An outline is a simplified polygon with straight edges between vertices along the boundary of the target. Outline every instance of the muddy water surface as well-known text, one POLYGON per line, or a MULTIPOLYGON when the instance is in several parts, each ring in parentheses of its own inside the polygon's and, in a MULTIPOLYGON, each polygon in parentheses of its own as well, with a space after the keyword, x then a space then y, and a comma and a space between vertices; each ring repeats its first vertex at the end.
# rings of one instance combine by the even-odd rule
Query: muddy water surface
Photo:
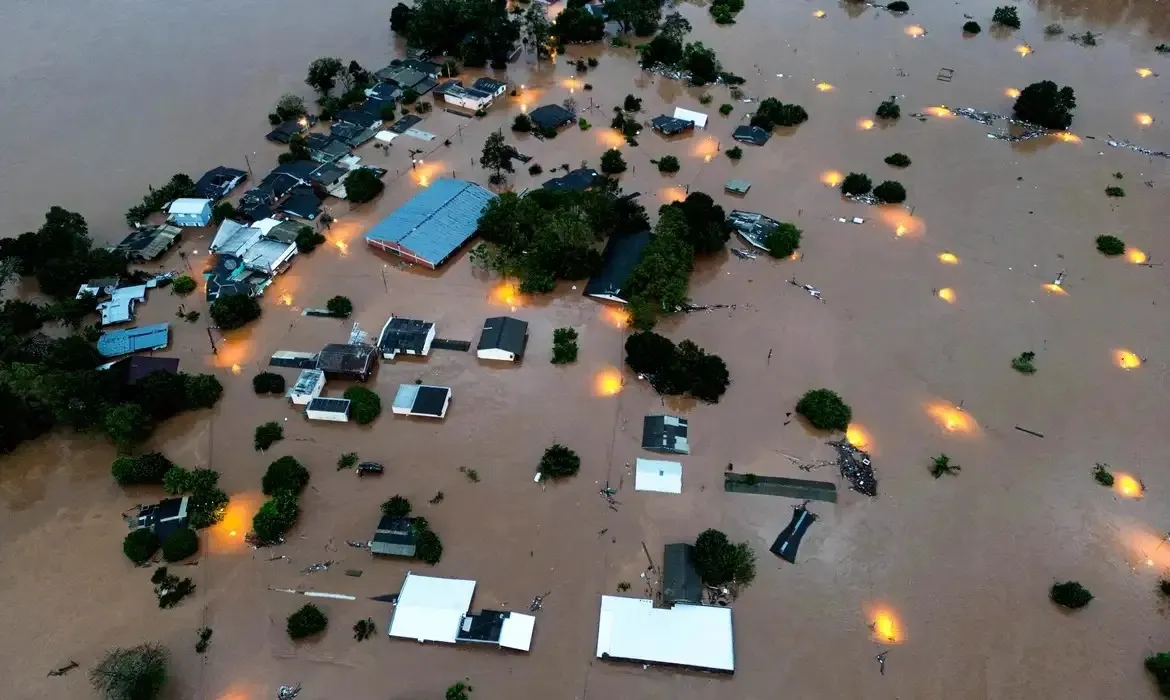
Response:
MULTIPOLYGON (((991 30, 992 2, 914 8, 906 15, 838 3, 750 2, 734 27, 715 27, 703 6, 679 5, 701 39, 747 81, 745 93, 804 104, 812 119, 733 163, 721 155, 751 104, 719 117, 726 89, 694 89, 638 70, 628 49, 570 48, 569 58, 596 56, 600 65, 581 76, 563 61, 515 64, 506 77, 527 87, 479 121, 433 112, 421 126, 442 138, 360 155, 390 169, 388 192, 370 206, 329 203, 338 220, 327 245, 299 260, 266 293, 262 322, 209 343, 205 322, 175 325, 172 349, 187 371, 214 371, 228 389, 216 410, 172 420, 151 441, 182 465, 216 467, 234 500, 227 522, 208 533, 198 566, 180 568, 198 582, 197 596, 173 611, 154 610, 147 576, 120 557, 121 511, 160 496, 151 490, 120 491, 107 476, 112 450, 101 441, 64 435, 23 448, 0 463, 0 598, 9 614, 0 653, 6 698, 85 696, 84 672, 48 680, 43 673, 73 658, 88 668, 106 646, 158 639, 175 653, 171 698, 270 699, 279 683, 302 682, 308 697, 425 698, 468 676, 480 697, 774 698, 778 687, 798 698, 1154 698, 1140 659, 1170 645, 1154 588, 1170 557, 1157 543, 1167 524, 1166 357, 1170 347, 1165 269, 1100 258, 1091 240, 1111 231, 1160 261, 1168 163, 1103 145, 1108 135, 1167 150, 1165 78, 1136 71, 1170 72, 1152 46, 1170 40, 1168 12, 1156 3, 1021 4, 1021 30, 991 30), (603 127, 627 92, 643 97, 645 120, 679 105, 712 114, 708 129, 674 141, 645 133, 621 182, 651 208, 699 189, 726 206, 760 211, 804 229, 801 261, 741 260, 724 253, 700 263, 691 283, 695 302, 737 306, 666 320, 662 332, 696 341, 727 359, 734 383, 719 405, 673 405, 693 421, 682 496, 635 493, 626 465, 639 455, 640 418, 663 402, 631 376, 616 396, 600 390, 598 376, 621 366, 623 331, 568 283, 544 299, 510 299, 461 255, 437 274, 404 269, 363 247, 363 231, 437 177, 488 178, 473 162, 486 136, 522 110, 572 97, 588 121, 603 127), (484 315, 510 312, 530 322, 531 350, 520 367, 495 368, 458 352, 381 365, 371 384, 388 403, 398 384, 420 379, 454 388, 452 411, 443 423, 381 417, 372 427, 309 425, 282 400, 255 398, 247 381, 276 349, 309 350, 346 339, 351 324, 299 316, 337 293, 352 298, 361 327, 377 330, 390 312, 435 320, 441 337, 475 339, 484 315), (709 526, 750 541, 760 554, 758 580, 735 602, 737 673, 730 679, 594 661, 598 597, 625 581, 641 592, 646 557, 709 526), (524 610, 533 596, 550 591, 528 656, 351 638, 350 625, 366 616, 386 625, 390 608, 364 598, 397 591, 407 564, 372 560, 343 541, 368 538, 380 502, 397 492, 408 497, 445 539, 437 574, 477 579, 476 606, 524 610), (822 385, 842 392, 873 446, 882 495, 872 501, 845 491, 835 507, 819 503, 797 567, 777 562, 765 549, 790 516, 789 500, 722 493, 722 469, 801 477, 788 458, 829 458, 823 438, 784 418, 801 392, 822 385), (905 116, 940 104, 1009 113, 1009 91, 1043 78, 1077 89, 1076 142, 1047 138, 1014 146, 986 138, 987 127, 959 118, 905 116), (300 523, 283 548, 255 552, 242 544, 266 463, 289 453, 313 469, 300 523), (357 595, 361 602, 328 601, 331 627, 321 640, 292 645, 283 618, 304 600, 268 589, 301 587, 357 595), (845 202, 822 181, 835 170, 903 181, 911 208, 876 208, 845 202), (584 468, 576 478, 541 491, 530 479, 541 450, 555 439, 580 452, 584 468), (1088 608, 1066 616, 1044 600, 1048 585, 1077 578, 1098 597, 1088 608), (1092 483, 1095 461, 1141 477, 1147 497, 1130 500, 1092 483), (549 364, 551 330, 568 324, 581 331, 580 361, 562 369, 549 364), (333 466, 347 450, 388 465, 384 477, 360 482, 333 466), (254 425, 281 420, 287 437, 265 456, 250 449, 254 425), (898 95, 904 117, 896 124, 858 127, 888 95, 898 95), (1104 32, 1094 48, 1043 35, 1052 21, 1073 32, 1104 32), (944 451, 964 468, 958 477, 930 479, 927 462, 944 451), (1014 374, 1009 359, 1024 350, 1036 352, 1036 375, 1014 374), (199 658, 192 650, 199 625, 215 628, 211 651, 199 658), (677 176, 659 176, 652 161, 672 153, 683 163, 677 176), (730 177, 754 183, 742 200, 721 193, 730 177), (1129 197, 1111 202, 1102 193, 1118 171, 1129 197), (1114 363, 1119 348, 1148 359, 1128 372, 1114 363), (822 289, 823 306, 785 281, 794 277, 822 289), (620 488, 616 513, 596 493, 607 480, 620 488), (909 154, 914 165, 896 172, 881 160, 894 151, 909 154), (301 576, 300 568, 330 558, 341 562, 329 572, 301 576), (985 26, 982 35, 963 37, 964 13, 985 26), (878 619, 895 639, 875 639, 867 626, 878 619), (1065 269, 1064 295, 1043 288, 1065 269), (458 467, 475 467, 482 481, 471 484, 458 467), (428 149, 413 170, 407 148, 428 149), (889 648, 885 676, 872 659, 889 648)), ((376 67, 398 53, 386 26, 387 6, 345 2, 201 3, 11 4, 2 10, 0 224, 9 235, 35 226, 49 204, 83 212, 99 240, 120 238, 122 213, 154 182, 223 163, 267 172, 279 151, 264 141, 264 115, 281 92, 304 91, 303 68, 317 55, 336 54, 376 67)), ((596 160, 621 139, 601 127, 543 142, 509 134, 547 173, 512 177, 516 189, 538 185, 554 166, 596 160)), ((200 270, 209 238, 195 233, 163 266, 200 270)), ((143 322, 173 321, 179 299, 157 292, 139 312, 143 322)))

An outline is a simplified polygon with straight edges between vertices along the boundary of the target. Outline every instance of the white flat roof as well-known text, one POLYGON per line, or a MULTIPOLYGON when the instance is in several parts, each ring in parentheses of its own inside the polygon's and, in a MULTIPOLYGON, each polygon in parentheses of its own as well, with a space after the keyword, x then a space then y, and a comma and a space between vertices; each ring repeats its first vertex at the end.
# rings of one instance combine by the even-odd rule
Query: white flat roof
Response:
POLYGON ((502 647, 525 651, 529 651, 535 623, 535 616, 511 612, 504 621, 498 643, 502 647))
POLYGON ((401 589, 391 620, 389 631, 389 636, 426 641, 455 643, 464 614, 469 609, 476 585, 475 581, 422 576, 408 573, 401 589))
POLYGON ((295 242, 285 243, 269 239, 258 239, 241 254, 245 264, 263 268, 271 273, 281 262, 289 258, 297 246, 295 242))
POLYGON ((169 214, 201 214, 206 206, 210 205, 211 199, 187 198, 181 198, 173 201, 168 210, 169 214))
POLYGON ((673 116, 675 118, 693 122, 698 129, 705 129, 708 121, 708 115, 702 113, 680 108, 675 108, 673 116))
POLYGON ((682 464, 676 461, 656 460, 639 458, 636 462, 635 481, 635 490, 642 491, 653 491, 678 494, 682 492, 682 464))
POLYGON ((668 609, 654 609, 652 600, 602 595, 598 633, 596 656, 655 663, 672 664, 723 671, 734 671, 734 645, 731 609, 726 607, 678 604, 668 609))

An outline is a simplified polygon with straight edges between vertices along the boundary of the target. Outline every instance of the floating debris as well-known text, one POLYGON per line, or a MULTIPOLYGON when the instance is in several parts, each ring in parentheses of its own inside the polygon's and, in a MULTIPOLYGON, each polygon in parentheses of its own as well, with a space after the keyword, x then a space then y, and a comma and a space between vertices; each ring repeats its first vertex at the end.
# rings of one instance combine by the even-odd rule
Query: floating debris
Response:
POLYGON ((850 481, 852 490, 874 498, 877 494, 876 478, 873 471, 870 455, 866 452, 857 448, 846 439, 827 442, 838 451, 838 459, 837 463, 842 477, 850 481))
POLYGON ((47 677, 59 677, 80 666, 76 661, 70 661, 67 665, 54 669, 48 672, 47 677))
POLYGON ((323 571, 327 571, 331 565, 337 562, 330 560, 329 561, 321 562, 313 564, 301 570, 301 574, 308 574, 323 571))
POLYGON ((355 541, 351 540, 346 540, 346 544, 352 547, 360 549, 370 549, 370 544, 368 541, 364 542, 355 541))
POLYGON ((301 689, 301 684, 299 683, 295 686, 280 686, 277 693, 277 700, 293 700, 299 693, 301 689))
POLYGON ((750 260, 757 259, 757 255, 748 250, 742 249, 735 248, 731 249, 732 253, 741 259, 750 260))
POLYGON ((551 594, 551 591, 541 595, 535 596, 530 606, 530 612, 537 612, 543 610, 543 602, 546 597, 551 594))

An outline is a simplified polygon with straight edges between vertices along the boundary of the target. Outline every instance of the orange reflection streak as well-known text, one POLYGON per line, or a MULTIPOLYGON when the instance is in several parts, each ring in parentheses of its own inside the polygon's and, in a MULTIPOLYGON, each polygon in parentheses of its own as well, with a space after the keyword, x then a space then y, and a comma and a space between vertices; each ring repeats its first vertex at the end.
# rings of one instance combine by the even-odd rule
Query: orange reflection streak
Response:
POLYGON ((831 84, 826 82, 821 82, 816 85, 816 90, 823 92, 833 91, 836 87, 831 84))
POLYGON ((349 246, 347 242, 342 240, 334 241, 334 245, 343 257, 347 256, 349 252, 349 246))
POLYGON ((1022 44, 1015 47, 1014 51, 1018 53, 1021 57, 1025 57, 1033 52, 1033 48, 1026 44, 1022 44))
POLYGON ((1053 134, 1055 138, 1064 142, 1071 143, 1081 143, 1082 141, 1080 137, 1073 133, 1061 131, 1063 132, 1057 132, 1053 134))
POLYGON ((905 637, 903 626, 896 613, 889 607, 879 604, 867 605, 866 613, 870 628, 873 633, 873 640, 885 643, 894 644, 901 643, 905 637))
POLYGON ((904 29, 905 34, 909 36, 917 38, 923 36, 925 32, 924 28, 919 25, 910 25, 904 29))
POLYGON ((937 401, 926 405, 925 411, 931 419, 946 432, 952 434, 956 433, 969 434, 975 433, 978 429, 978 424, 970 414, 947 402, 937 401))
POLYGON ((1154 122, 1154 118, 1150 114, 1144 113, 1139 113, 1135 115, 1136 122, 1142 126, 1149 126, 1154 122))
POLYGON ((1007 97, 1015 99, 1020 96, 1020 90, 1013 88, 1006 88, 1004 92, 1007 97))
POLYGON ((877 217, 894 232, 896 236, 900 237, 920 238, 926 231, 926 225, 922 218, 911 215, 904 207, 897 205, 883 205, 877 208, 877 217))
POLYGON ((603 320, 616 328, 623 329, 628 327, 631 316, 630 312, 624 308, 612 306, 603 306, 601 312, 603 320))
POLYGON ((956 116, 944 105, 940 105, 938 106, 934 106, 928 107, 926 111, 934 116, 942 118, 948 118, 956 116))
POLYGON ((622 390, 623 384, 623 379, 621 373, 618 369, 610 367, 601 371, 596 375, 594 385, 594 393, 598 396, 612 396, 617 394, 622 390))
POLYGON ((820 178, 820 181, 827 186, 832 187, 838 187, 843 180, 843 174, 837 171, 830 170, 823 173, 820 178))
POLYGON ((850 444, 857 448, 867 452, 871 451, 873 441, 870 433, 863 426, 851 423, 846 430, 846 438, 850 444))
POLYGON ((949 252, 945 252, 938 255, 938 260, 944 264, 958 264, 960 261, 958 256, 949 252))
POLYGON ((1061 286, 1053 283, 1047 283, 1042 286, 1047 292, 1053 295, 1062 296, 1067 295, 1067 291, 1061 286))
POLYGON ((289 293, 286 292, 280 296, 278 300, 279 304, 287 306, 292 306, 293 302, 293 296, 289 293))
POLYGON ((862 130, 870 130, 874 128, 875 124, 874 120, 870 119, 861 119, 858 123, 859 128, 862 130))
POLYGON ((1142 360, 1139 356, 1131 351, 1124 349, 1118 349, 1114 351, 1114 363, 1119 367, 1127 370, 1140 367, 1142 360))
POLYGON ((939 298, 949 303, 953 304, 957 298, 955 291, 951 288, 941 288, 936 293, 939 298))
POLYGON ((625 145, 625 139, 621 132, 614 129, 607 128, 603 129, 596 129, 595 137, 600 144, 608 148, 619 148, 625 145))
POLYGON ((1139 249, 1131 247, 1127 247, 1125 255, 1127 260, 1134 264, 1143 264, 1147 262, 1149 258, 1145 252, 1139 249))
POLYGON ((208 543, 212 552, 236 552, 246 550, 248 546, 244 539, 245 535, 252 530, 252 518, 258 510, 264 498, 260 491, 250 491, 233 495, 224 511, 223 519, 217 524, 208 529, 208 543))
POLYGON ((1144 494, 1144 489, 1140 481, 1131 475, 1123 473, 1116 473, 1115 471, 1113 488, 1116 493, 1126 498, 1141 498, 1144 494))
POLYGON ((662 189, 660 194, 666 203, 671 203, 685 200, 687 195, 686 191, 680 187, 667 187, 662 189))
POLYGON ((490 293, 490 298, 493 304, 507 306, 514 310, 525 303, 525 298, 520 292, 518 283, 512 281, 502 281, 493 287, 490 293))
POLYGON ((410 175, 413 182, 421 187, 427 187, 447 169, 444 163, 419 160, 412 169, 410 175))
POLYGON ((228 339, 221 343, 217 342, 217 351, 212 361, 216 367, 232 369, 233 373, 240 374, 236 368, 248 363, 251 357, 251 343, 245 338, 236 337, 228 339))

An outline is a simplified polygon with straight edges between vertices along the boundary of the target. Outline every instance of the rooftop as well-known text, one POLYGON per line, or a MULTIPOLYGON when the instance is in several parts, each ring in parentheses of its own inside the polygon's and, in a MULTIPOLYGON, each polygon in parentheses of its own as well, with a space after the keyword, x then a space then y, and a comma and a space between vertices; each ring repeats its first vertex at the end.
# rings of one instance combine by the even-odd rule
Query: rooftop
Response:
POLYGON ((635 491, 652 491, 666 493, 678 494, 682 492, 682 463, 673 461, 637 458, 635 468, 635 491))
POLYGON ((408 573, 399 593, 391 619, 388 636, 418 640, 422 642, 428 641, 456 643, 462 619, 469 608, 474 594, 475 581, 422 576, 408 573))
POLYGON ((500 316, 486 319, 479 341, 477 350, 497 349, 512 353, 518 357, 522 355, 526 346, 528 330, 528 322, 509 317, 500 316))
POLYGON ((687 419, 668 415, 649 415, 644 418, 642 445, 644 450, 684 454, 689 454, 688 431, 689 424, 687 419))
POLYGON ((480 77, 472 84, 472 88, 491 94, 499 94, 506 90, 507 86, 505 82, 486 77, 480 77))
POLYGON ((438 418, 444 418, 451 394, 451 388, 426 385, 402 384, 396 393, 393 403, 393 413, 400 414, 422 416, 438 418))
POLYGON ((432 322, 401 317, 392 317, 383 328, 378 341, 378 348, 381 352, 388 353, 406 352, 421 354, 424 349, 427 337, 434 326, 432 322))
POLYGON ((674 118, 691 122, 697 127, 705 130, 709 116, 703 113, 682 108, 675 108, 673 116, 674 118))
POLYGON ((224 166, 217 166, 204 174, 195 184, 195 191, 199 196, 216 201, 226 196, 247 177, 248 172, 224 166))
POLYGON ((365 344, 330 344, 325 346, 319 354, 316 368, 327 373, 351 375, 364 375, 368 374, 374 355, 375 347, 365 344))
POLYGON ((374 536, 370 543, 370 553, 380 555, 414 557, 416 550, 417 533, 413 525, 415 519, 407 517, 395 517, 383 516, 378 524, 374 536))
POLYGON ((163 323, 154 325, 109 331, 103 334, 97 341, 97 348, 100 354, 105 357, 114 357, 139 351, 165 348, 169 342, 169 323, 163 323))
POLYGON ((702 604, 703 584, 694 564, 694 546, 686 543, 665 544, 663 564, 663 588, 662 592, 663 602, 669 605, 679 603, 702 604))
POLYGON ((609 658, 649 663, 659 663, 728 672, 734 672, 735 657, 731 607, 680 604, 667 609, 654 608, 652 600, 602 595, 596 653, 597 658, 609 658))
POLYGON ((402 247, 434 266, 439 265, 475 234, 480 214, 495 195, 478 184, 460 180, 440 179, 418 193, 390 215, 375 225, 365 236, 368 241, 402 247))
POLYGON ((349 399, 337 398, 314 397, 309 403, 306 410, 335 413, 342 413, 348 415, 351 403, 349 399))
POLYGON ((769 140, 770 136, 769 132, 759 127, 747 125, 739 125, 733 132, 733 139, 737 141, 757 145, 763 145, 769 140))
POLYGON ((157 372, 177 373, 180 362, 179 358, 159 357, 136 355, 124 358, 104 366, 110 370, 122 376, 124 383, 128 385, 133 385, 150 374, 157 372))
POLYGON ((525 651, 530 650, 532 636, 534 629, 535 617, 531 615, 509 612, 489 610, 484 610, 478 613, 468 613, 463 616, 456 642, 493 643, 502 647, 525 651))
POLYGON ((156 258, 182 237, 182 228, 171 225, 161 225, 159 226, 145 226, 130 233, 116 246, 116 250, 124 252, 131 258, 144 261, 152 260, 156 258))
POLYGON ((591 188, 601 176, 597 171, 591 168, 579 168, 569 172, 562 176, 550 179, 542 184, 542 189, 584 191, 591 188))
POLYGON ((584 289, 584 295, 625 303, 629 301, 622 296, 622 290, 640 259, 643 251, 650 242, 651 234, 647 232, 611 236, 604 250, 602 269, 589 280, 584 289))
POLYGON ((173 201, 168 208, 168 213, 172 215, 178 214, 183 215, 198 215, 203 213, 204 209, 212 203, 210 199, 202 198, 180 198, 173 201))
POLYGON ((651 121, 652 128, 666 135, 675 135, 694 128, 696 124, 692 121, 686 120, 664 115, 660 115, 651 121))
POLYGON ((538 126, 544 128, 557 128, 576 119, 575 115, 570 111, 560 105, 552 104, 539 107, 529 113, 529 117, 532 122, 538 126))

